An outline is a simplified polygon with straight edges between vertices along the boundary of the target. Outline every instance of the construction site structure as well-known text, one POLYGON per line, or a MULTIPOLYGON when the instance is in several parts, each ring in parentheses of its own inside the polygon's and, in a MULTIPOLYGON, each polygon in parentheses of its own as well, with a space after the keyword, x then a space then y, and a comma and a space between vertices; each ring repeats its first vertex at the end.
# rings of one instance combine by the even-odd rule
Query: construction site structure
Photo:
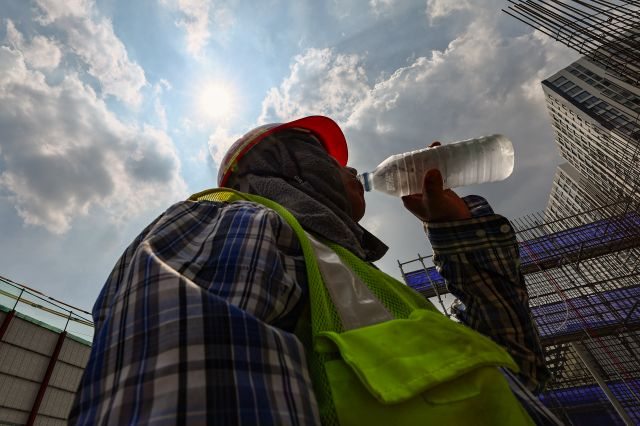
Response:
MULTIPOLYGON (((539 398, 567 425, 640 424, 640 261, 625 257, 629 250, 640 247, 640 212, 637 205, 623 202, 561 219, 546 220, 543 214, 534 214, 512 221, 521 252, 521 269, 524 274, 533 318, 538 327, 552 378, 539 398), (588 221, 594 216, 613 209, 622 213, 593 222, 588 221), (587 222, 579 227, 570 224, 587 222)), ((432 256, 419 256, 415 259, 398 263, 406 284, 443 307, 447 315, 454 316, 456 303, 449 309, 445 300, 448 290, 445 282, 433 265, 432 256)))
MULTIPOLYGON (((547 364, 553 375, 546 392, 540 395, 541 400, 568 424, 640 424, 640 264, 640 227, 638 212, 640 199, 640 0, 508 0, 510 5, 503 11, 585 56, 543 81, 542 86, 559 153, 567 161, 557 168, 545 214, 532 214, 514 221, 532 314, 537 324, 546 350, 547 364)), ((422 268, 405 274, 407 282, 427 296, 443 299, 446 287, 426 257, 415 259, 422 268)), ((403 272, 409 268, 408 263, 400 263, 403 272)))
POLYGON ((573 202, 574 208, 567 207, 566 200, 567 191, 557 191, 558 182, 554 182, 547 209, 548 215, 555 215, 555 211, 564 211, 559 217, 576 213, 621 199, 640 199, 640 128, 637 123, 640 112, 640 86, 632 86, 608 74, 596 64, 586 59, 582 58, 543 81, 542 87, 551 121, 556 137, 556 143, 560 154, 571 166, 559 171, 565 181, 565 186, 573 183, 573 193, 580 193, 580 201, 573 202), (572 169, 580 174, 572 173, 572 169))
POLYGON ((37 291, 0 276, 0 389, 5 391, 0 392, 0 425, 66 425, 69 412, 79 383, 89 357, 93 335, 93 324, 89 313, 49 297, 37 291))
POLYGON ((640 1, 634 0, 528 0, 520 1, 508 0, 510 4, 504 12, 573 49, 609 73, 636 87, 640 84, 640 1))

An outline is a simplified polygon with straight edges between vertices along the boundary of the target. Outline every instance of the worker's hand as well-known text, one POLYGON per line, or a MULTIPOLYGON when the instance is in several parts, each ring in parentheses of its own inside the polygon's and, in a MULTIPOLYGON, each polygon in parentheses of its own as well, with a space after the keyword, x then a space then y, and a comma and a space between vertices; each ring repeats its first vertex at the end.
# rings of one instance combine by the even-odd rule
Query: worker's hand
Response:
MULTIPOLYGON (((460 220, 471 218, 471 214, 466 204, 456 193, 449 189, 443 190, 443 180, 440 171, 436 169, 431 169, 424 174, 422 194, 413 194, 402 197, 404 207, 424 222, 436 222, 460 220)), ((440 142, 433 142, 430 147, 440 146, 440 142)))

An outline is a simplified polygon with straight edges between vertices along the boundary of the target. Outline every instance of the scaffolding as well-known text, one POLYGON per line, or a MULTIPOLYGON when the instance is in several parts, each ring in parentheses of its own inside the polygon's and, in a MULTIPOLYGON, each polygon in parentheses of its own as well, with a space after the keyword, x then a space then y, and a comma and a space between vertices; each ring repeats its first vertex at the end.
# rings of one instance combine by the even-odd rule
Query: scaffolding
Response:
POLYGON ((509 0, 510 6, 502 10, 507 14, 564 44, 598 64, 607 71, 630 84, 637 86, 640 82, 640 11, 640 1, 632 0, 533 0, 517 1, 509 0))
MULTIPOLYGON (((640 194, 640 96, 637 91, 640 84, 640 0, 508 0, 510 5, 504 12, 575 50, 613 78, 600 80, 591 70, 575 64, 566 69, 578 80, 600 91, 594 98, 608 105, 603 115, 582 104, 579 96, 558 92, 559 98, 597 122, 602 129, 609 132, 607 142, 619 146, 614 161, 606 160, 607 166, 618 179, 617 188, 608 188, 608 195, 617 201, 597 207, 598 201, 580 214, 554 220, 539 214, 530 215, 515 221, 532 314, 538 325, 553 379, 541 400, 569 424, 640 424, 640 246, 640 228, 638 210, 640 194), (611 107, 617 114, 608 114, 611 107)), ((554 126, 558 136, 575 135, 575 129, 554 126)), ((598 186, 597 180, 582 189, 598 186)), ((546 80, 543 85, 557 92, 546 80)), ((593 164, 600 163, 602 159, 592 158, 593 164)), ((598 200, 597 194, 589 194, 591 199, 598 200)))
MULTIPOLYGON (((627 199, 562 219, 546 220, 542 214, 534 214, 512 221, 520 249, 522 270, 529 295, 532 315, 539 329, 552 379, 539 398, 567 424, 640 424, 640 216, 639 205, 627 199)), ((398 263, 406 283, 426 297, 436 299, 447 315, 453 314, 445 307, 444 296, 448 291, 444 280, 433 265, 432 256, 419 256, 415 259, 398 263)))

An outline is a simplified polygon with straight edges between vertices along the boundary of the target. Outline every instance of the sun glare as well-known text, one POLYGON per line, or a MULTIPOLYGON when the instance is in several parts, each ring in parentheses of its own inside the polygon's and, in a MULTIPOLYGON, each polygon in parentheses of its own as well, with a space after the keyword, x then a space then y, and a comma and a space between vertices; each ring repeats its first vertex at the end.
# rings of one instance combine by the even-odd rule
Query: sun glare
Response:
POLYGON ((198 96, 198 104, 199 112, 209 119, 217 121, 228 119, 234 111, 236 98, 233 88, 227 84, 217 82, 215 83, 210 83, 204 86, 198 96))

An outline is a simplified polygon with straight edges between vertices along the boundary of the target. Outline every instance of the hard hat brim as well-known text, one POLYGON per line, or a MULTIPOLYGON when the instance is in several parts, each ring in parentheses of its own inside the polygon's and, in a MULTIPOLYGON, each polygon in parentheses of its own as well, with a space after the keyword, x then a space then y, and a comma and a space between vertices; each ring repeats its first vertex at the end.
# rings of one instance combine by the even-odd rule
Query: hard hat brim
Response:
MULTIPOLYGON (((244 146, 241 151, 236 154, 234 162, 239 161, 248 151, 265 138, 279 131, 294 128, 302 128, 311 131, 321 142, 329 155, 335 159, 341 166, 346 166, 348 159, 348 150, 345 136, 337 123, 328 117, 316 115, 302 118, 290 122, 277 125, 261 133, 244 146)), ((219 186, 224 186, 227 182, 229 177, 233 171, 233 167, 227 167, 227 169, 219 180, 219 186)))

